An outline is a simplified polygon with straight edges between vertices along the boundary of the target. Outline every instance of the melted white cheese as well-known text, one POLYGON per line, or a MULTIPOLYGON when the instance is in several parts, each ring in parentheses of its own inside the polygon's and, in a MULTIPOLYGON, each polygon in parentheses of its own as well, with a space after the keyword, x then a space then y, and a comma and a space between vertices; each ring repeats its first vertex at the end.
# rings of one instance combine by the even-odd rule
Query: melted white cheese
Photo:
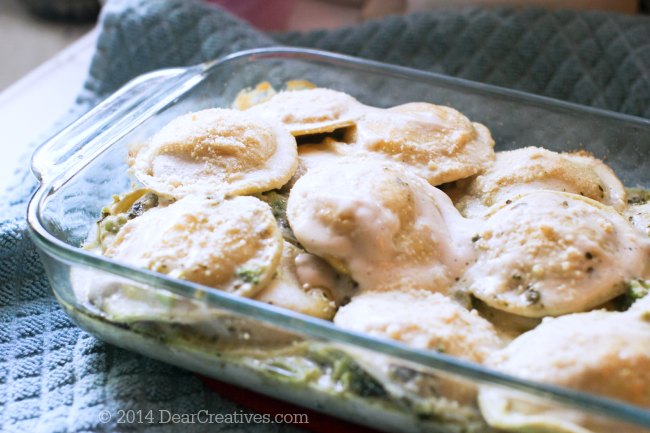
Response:
MULTIPOLYGON (((633 314, 599 311, 587 313, 572 314, 558 318, 546 318, 539 326, 517 338, 505 348, 493 354, 486 363, 499 370, 518 377, 567 387, 594 394, 621 400, 650 409, 650 322, 633 314)), ((522 395, 496 388, 481 388, 479 401, 483 414, 492 426, 511 430, 560 431, 565 432, 616 431, 637 432, 631 426, 617 425, 610 420, 579 412, 566 407, 551 406, 540 400, 529 399, 522 395)))
POLYGON ((362 154, 368 153, 395 163, 403 164, 433 185, 450 182, 480 173, 490 165, 494 158, 493 146, 494 142, 488 129, 481 124, 473 123, 460 113, 452 108, 425 103, 410 103, 386 109, 367 109, 348 139, 353 150, 362 154))
POLYGON ((337 305, 331 293, 337 289, 336 281, 326 277, 326 272, 325 268, 318 269, 299 262, 305 262, 305 258, 300 256, 309 255, 288 242, 284 242, 283 255, 276 275, 267 287, 257 294, 255 298, 263 302, 282 307, 305 314, 326 319, 331 319, 335 313, 337 305), (306 278, 310 283, 305 282, 306 278), (305 275, 306 271, 310 274, 305 275))
POLYGON ((282 251, 282 235, 269 206, 254 197, 238 197, 220 202, 193 197, 187 197, 168 206, 154 208, 125 224, 105 252, 106 256, 137 266, 245 296, 252 296, 265 287, 275 273, 282 251))
POLYGON ((307 250, 326 259, 339 269, 347 272, 365 290, 381 290, 393 288, 423 288, 436 291, 445 291, 473 259, 470 239, 474 223, 461 217, 445 194, 399 166, 368 159, 348 159, 322 168, 309 171, 296 182, 290 194, 287 209, 287 215, 295 236, 307 250))
POLYGON ((164 127, 146 143, 132 150, 133 154, 130 162, 134 173, 140 182, 156 192, 178 198, 191 195, 213 197, 252 194, 281 187, 291 178, 298 165, 296 141, 282 124, 264 119, 247 112, 223 109, 208 109, 178 117, 164 127))
POLYGON ((630 205, 626 210, 624 214, 632 224, 636 227, 643 233, 648 236, 650 236, 650 202, 647 203, 630 205))
POLYGON ((351 96, 341 92, 323 88, 301 90, 284 91, 275 95, 267 101, 251 107, 246 111, 263 117, 280 121, 289 129, 294 136, 298 136, 333 131, 337 129, 353 125, 365 107, 351 96))
POLYGON ((340 308, 334 319, 335 323, 344 328, 366 333, 373 336, 389 338, 419 349, 428 349, 442 352, 480 363, 489 355, 504 346, 493 326, 474 310, 469 311, 450 298, 439 293, 403 289, 383 292, 366 292, 354 297, 350 303, 340 308))
POLYGON ((650 241, 635 229, 618 213, 612 208, 578 195, 549 191, 537 191, 523 195, 500 207, 493 208, 486 218, 486 223, 476 235, 474 245, 478 255, 477 261, 467 271, 464 280, 473 294, 492 307, 523 316, 538 317, 584 311, 597 306, 623 293, 627 282, 635 278, 644 278, 650 259, 650 241))
POLYGON ((459 187, 450 192, 457 206, 463 215, 470 217, 482 217, 492 205, 501 205, 518 194, 538 190, 553 190, 578 194, 611 206, 621 212, 626 206, 626 194, 623 186, 612 170, 601 161, 586 153, 558 153, 538 147, 527 147, 511 151, 497 152, 495 162, 483 174, 459 183, 459 187))

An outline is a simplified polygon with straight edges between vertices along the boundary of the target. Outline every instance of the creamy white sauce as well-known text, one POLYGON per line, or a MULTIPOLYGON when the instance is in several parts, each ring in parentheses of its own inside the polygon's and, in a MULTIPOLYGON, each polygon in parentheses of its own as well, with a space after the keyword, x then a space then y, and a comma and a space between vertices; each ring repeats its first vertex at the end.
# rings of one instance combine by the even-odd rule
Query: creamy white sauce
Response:
MULTIPOLYGON (((323 284, 310 286, 304 283, 300 278, 301 273, 297 258, 305 253, 299 248, 285 241, 283 245, 282 259, 275 276, 268 286, 254 297, 258 300, 320 318, 331 319, 336 310, 337 304, 332 294, 337 289, 335 280, 328 280, 314 276, 315 281, 323 284)), ((314 269, 314 273, 318 273, 319 269, 314 269)))
POLYGON ((252 194, 281 187, 291 178, 298 165, 296 140, 280 122, 259 117, 247 112, 224 109, 207 109, 178 117, 165 126, 147 142, 134 149, 130 162, 133 172, 140 182, 158 193, 176 198, 188 196, 202 196, 213 197, 252 194))
POLYGON ((650 257, 650 241, 630 225, 627 220, 612 208, 578 195, 551 191, 537 191, 520 196, 506 205, 491 210, 474 244, 478 253, 478 261, 468 269, 465 279, 472 293, 492 307, 516 314, 532 317, 564 314, 593 308, 625 292, 627 282, 635 278, 645 278, 650 257))
POLYGON ((315 255, 307 253, 300 253, 295 258, 296 275, 303 288, 334 287, 336 284, 336 273, 327 262, 315 255))
POLYGON ((424 180, 394 165, 368 159, 349 159, 321 170, 310 171, 297 182, 290 195, 287 212, 290 224, 297 238, 310 252, 322 256, 336 267, 346 271, 367 291, 399 287, 423 288, 439 291, 445 291, 474 258, 470 240, 473 229, 473 222, 462 218, 445 194, 427 184, 424 180))
POLYGON ((260 291, 273 277, 282 253, 282 237, 272 212, 267 204, 254 197, 237 197, 220 202, 194 197, 186 197, 167 206, 154 208, 125 224, 105 252, 109 257, 137 266, 245 296, 251 296, 260 291))
MULTIPOLYGON (((600 311, 572 314, 557 318, 547 318, 536 328, 520 336, 503 349, 493 354, 487 361, 488 365, 504 372, 526 379, 548 383, 620 400, 647 408, 650 404, 650 323, 632 314, 600 311)), ((603 418, 565 406, 551 405, 539 399, 533 399, 519 393, 492 387, 482 387, 479 397, 479 403, 483 414, 492 426, 512 431, 558 431, 575 433, 592 432, 640 432, 644 430, 623 424, 610 418, 603 418)))
POLYGON ((494 142, 488 129, 483 125, 472 122, 453 108, 425 103, 410 103, 388 109, 367 109, 364 114, 357 122, 354 132, 348 139, 351 148, 360 154, 368 154, 394 163, 403 164, 433 185, 438 185, 475 175, 486 169, 494 159, 494 142))
POLYGON ((462 214, 468 217, 482 217, 492 206, 501 205, 519 194, 539 190, 551 190, 578 194, 611 206, 620 211, 625 209, 627 200, 624 187, 612 170, 601 161, 586 153, 559 153, 537 147, 527 147, 509 151, 497 152, 495 161, 486 171, 473 178, 461 181, 450 193, 462 214))
POLYGON ((340 92, 323 88, 310 89, 293 91, 284 91, 277 94, 267 101, 252 107, 246 111, 266 118, 278 120, 284 124, 294 136, 298 136, 332 131, 336 129, 353 125, 357 119, 366 108, 350 95, 340 92))

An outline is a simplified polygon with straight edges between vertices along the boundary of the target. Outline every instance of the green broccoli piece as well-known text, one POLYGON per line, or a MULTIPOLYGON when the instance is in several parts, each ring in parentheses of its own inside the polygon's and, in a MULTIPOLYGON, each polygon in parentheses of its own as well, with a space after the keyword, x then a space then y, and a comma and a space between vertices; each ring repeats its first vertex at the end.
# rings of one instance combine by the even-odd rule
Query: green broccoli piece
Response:
POLYGON ((236 270, 236 276, 242 280, 247 283, 252 283, 250 284, 256 285, 260 283, 260 277, 263 273, 263 269, 254 269, 240 268, 236 270))
POLYGON ((627 285, 627 289, 625 293, 622 297, 622 304, 623 309, 627 309, 634 303, 638 300, 644 298, 650 291, 650 281, 644 280, 635 279, 630 281, 627 285))
POLYGON ((368 373, 353 359, 347 354, 339 350, 324 349, 326 350, 311 351, 310 356, 314 361, 319 363, 323 369, 331 371, 331 378, 342 386, 342 388, 349 392, 362 397, 383 397, 388 394, 381 383, 368 373))
POLYGON ((289 195, 278 192, 278 190, 273 190, 259 195, 257 197, 271 206, 272 213, 281 228, 284 239, 292 244, 297 245, 298 243, 289 224, 286 212, 287 203, 289 195))

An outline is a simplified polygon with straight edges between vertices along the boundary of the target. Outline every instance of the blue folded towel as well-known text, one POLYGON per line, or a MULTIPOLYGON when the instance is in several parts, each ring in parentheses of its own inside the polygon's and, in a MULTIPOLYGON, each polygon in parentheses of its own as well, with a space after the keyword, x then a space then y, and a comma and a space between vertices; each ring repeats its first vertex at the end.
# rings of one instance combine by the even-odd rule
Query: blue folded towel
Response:
MULTIPOLYGON (((215 7, 187 0, 114 0, 106 4, 100 20, 100 36, 88 79, 78 102, 65 122, 73 119, 133 77, 147 71, 163 67, 194 64, 246 48, 284 44, 320 48, 435 71, 650 118, 650 18, 591 12, 547 12, 537 9, 466 9, 424 13, 403 17, 392 17, 345 29, 307 33, 263 34, 215 7)), ((72 324, 53 298, 37 253, 27 236, 24 218, 26 203, 37 185, 25 158, 0 204, 0 429, 10 432, 183 431, 235 431, 260 432, 297 430, 289 426, 256 424, 186 425, 116 424, 117 410, 166 410, 172 413, 192 413, 202 409, 215 413, 230 413, 245 410, 207 389, 193 374, 102 343, 72 324), (102 423, 102 409, 114 415, 109 423, 102 423)))

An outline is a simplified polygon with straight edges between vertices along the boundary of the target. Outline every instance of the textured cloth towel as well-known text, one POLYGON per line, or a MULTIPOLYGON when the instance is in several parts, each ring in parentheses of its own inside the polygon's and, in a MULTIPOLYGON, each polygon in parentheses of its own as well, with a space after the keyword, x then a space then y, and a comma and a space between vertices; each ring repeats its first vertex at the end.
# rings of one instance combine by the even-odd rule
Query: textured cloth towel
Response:
MULTIPOLYGON (((264 35, 217 8, 188 0, 117 0, 108 2, 101 16, 99 41, 85 88, 68 120, 84 111, 136 75, 158 68, 193 64, 246 48, 284 44, 319 48, 458 76, 650 118, 650 18, 601 13, 545 12, 541 10, 471 9, 442 11, 381 20, 341 30, 264 35)), ((16 172, 13 183, 0 202, 0 430, 12 432, 181 431, 295 431, 292 427, 272 425, 166 425, 101 423, 100 410, 168 410, 173 413, 192 413, 202 409, 215 413, 231 413, 241 408, 205 388, 193 374, 102 343, 73 325, 55 301, 36 252, 26 235, 25 206, 36 185, 26 160, 16 172)))

